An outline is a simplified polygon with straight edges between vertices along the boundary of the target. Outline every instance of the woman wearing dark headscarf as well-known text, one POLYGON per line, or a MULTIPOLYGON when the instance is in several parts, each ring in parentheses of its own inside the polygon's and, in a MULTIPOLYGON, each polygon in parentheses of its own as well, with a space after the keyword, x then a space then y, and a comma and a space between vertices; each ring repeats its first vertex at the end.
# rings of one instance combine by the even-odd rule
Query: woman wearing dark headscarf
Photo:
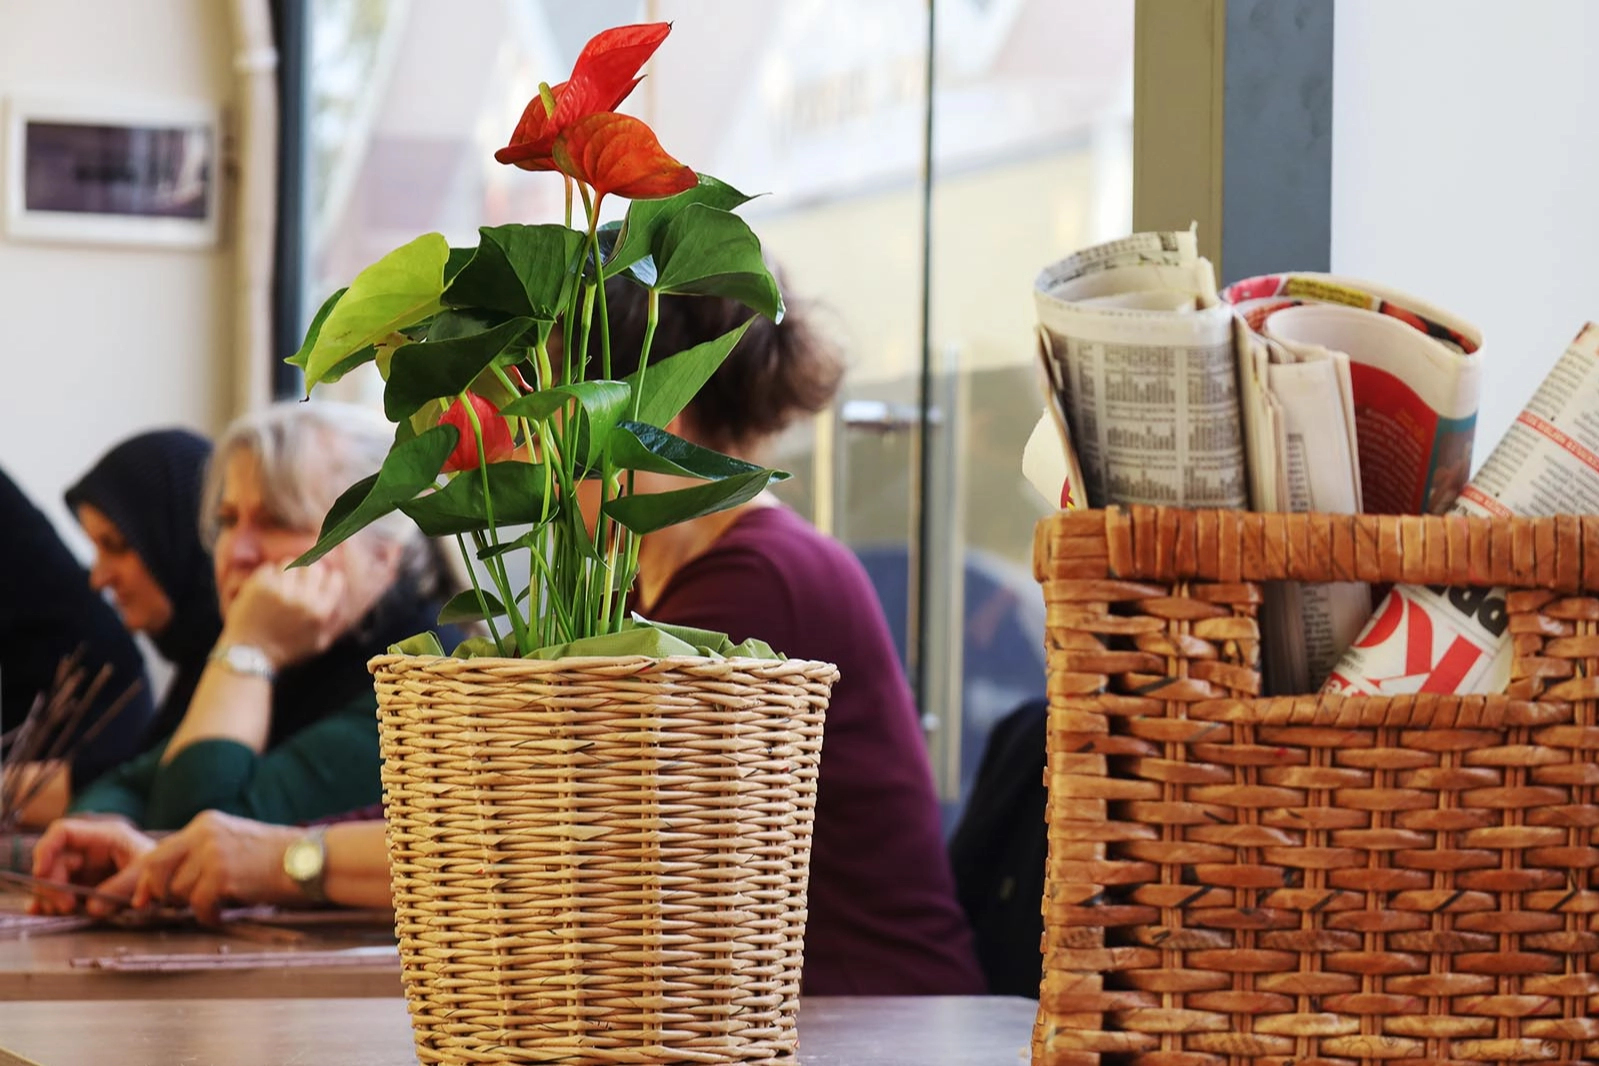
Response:
POLYGON ((58 663, 76 652, 91 677, 107 665, 113 670, 79 729, 81 737, 130 686, 140 686, 133 698, 77 755, 89 778, 141 750, 152 711, 140 653, 107 604, 89 589, 80 563, 61 540, 51 522, 4 473, 0 471, 0 730, 14 728, 28 713, 38 695, 52 689, 58 663))
POLYGON ((20 818, 24 825, 38 825, 62 814, 73 792, 170 734, 181 720, 222 626, 210 560, 199 534, 201 484, 212 446, 206 438, 183 429, 164 429, 136 435, 109 450, 64 496, 94 546, 96 556, 87 582, 96 592, 109 593, 128 631, 145 634, 174 669, 167 690, 152 714, 120 722, 115 745, 96 744, 74 756, 70 765, 33 798, 20 818))
POLYGON ((64 494, 66 501, 94 545, 97 554, 89 577, 93 589, 110 593, 128 629, 146 634, 175 671, 143 740, 146 747, 170 734, 181 720, 222 627, 210 556, 200 538, 200 490, 212 446, 206 438, 183 429, 163 429, 134 436, 113 448, 64 494))

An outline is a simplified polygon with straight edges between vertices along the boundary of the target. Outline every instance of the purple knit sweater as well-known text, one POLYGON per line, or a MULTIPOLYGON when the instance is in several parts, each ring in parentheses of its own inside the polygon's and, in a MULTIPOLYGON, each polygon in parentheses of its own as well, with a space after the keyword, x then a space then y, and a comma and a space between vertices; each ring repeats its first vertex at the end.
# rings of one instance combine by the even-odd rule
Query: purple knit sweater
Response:
POLYGON ((803 990, 806 995, 970 994, 984 991, 969 928, 959 906, 941 835, 936 795, 918 717, 878 601, 862 566, 846 548, 816 531, 786 507, 750 508, 704 553, 681 567, 645 614, 656 620, 726 632, 735 642, 757 636, 788 656, 835 662, 841 671, 826 716, 812 852, 803 990))

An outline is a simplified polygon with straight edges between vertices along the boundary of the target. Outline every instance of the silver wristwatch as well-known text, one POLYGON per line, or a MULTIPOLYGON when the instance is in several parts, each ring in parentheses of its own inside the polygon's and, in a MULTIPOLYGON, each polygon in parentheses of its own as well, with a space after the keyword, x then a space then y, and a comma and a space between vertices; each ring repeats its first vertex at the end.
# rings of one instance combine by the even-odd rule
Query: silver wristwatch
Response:
POLYGON ((326 826, 316 826, 290 844, 283 853, 282 867, 287 877, 294 882, 308 899, 320 903, 327 899, 324 887, 326 856, 325 837, 326 826))
POLYGON ((270 683, 275 680, 276 671, 268 655, 259 647, 243 644, 217 644, 208 656, 208 661, 220 663, 232 673, 262 678, 270 683))

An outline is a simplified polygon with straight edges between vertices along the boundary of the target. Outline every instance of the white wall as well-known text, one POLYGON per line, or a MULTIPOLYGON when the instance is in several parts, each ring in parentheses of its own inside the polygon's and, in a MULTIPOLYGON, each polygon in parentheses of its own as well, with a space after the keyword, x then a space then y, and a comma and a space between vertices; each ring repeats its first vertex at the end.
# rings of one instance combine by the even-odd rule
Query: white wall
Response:
MULTIPOLYGON (((111 444, 140 429, 179 424, 214 434, 228 413, 230 378, 225 350, 229 328, 228 196, 224 197, 224 238, 214 251, 26 243, 0 235, 0 419, 0 464, 65 528, 74 547, 83 547, 60 501, 61 491, 111 444)), ((88 101, 132 99, 195 101, 226 105, 231 89, 231 35, 227 4, 213 0, 0 0, 0 99, 19 94, 88 101)))
POLYGON ((1599 261, 1593 251, 1599 228, 1599 135, 1599 65, 1593 61, 1593 42, 1599 39, 1599 2, 1581 0, 1338 0, 1335 38, 1332 270, 1393 284, 1475 321, 1485 332, 1485 377, 1475 460, 1481 462, 1583 322, 1599 319, 1599 261))

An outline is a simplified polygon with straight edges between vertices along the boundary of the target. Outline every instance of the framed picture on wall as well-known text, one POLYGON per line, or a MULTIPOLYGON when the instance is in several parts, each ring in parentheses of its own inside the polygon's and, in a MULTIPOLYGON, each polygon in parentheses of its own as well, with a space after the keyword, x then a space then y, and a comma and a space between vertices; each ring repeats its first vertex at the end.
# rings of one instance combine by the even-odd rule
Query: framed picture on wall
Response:
POLYGON ((4 231, 8 238, 153 246, 210 247, 218 238, 220 150, 220 115, 213 105, 193 103, 140 103, 109 100, 100 105, 15 97, 5 101, 4 231))

